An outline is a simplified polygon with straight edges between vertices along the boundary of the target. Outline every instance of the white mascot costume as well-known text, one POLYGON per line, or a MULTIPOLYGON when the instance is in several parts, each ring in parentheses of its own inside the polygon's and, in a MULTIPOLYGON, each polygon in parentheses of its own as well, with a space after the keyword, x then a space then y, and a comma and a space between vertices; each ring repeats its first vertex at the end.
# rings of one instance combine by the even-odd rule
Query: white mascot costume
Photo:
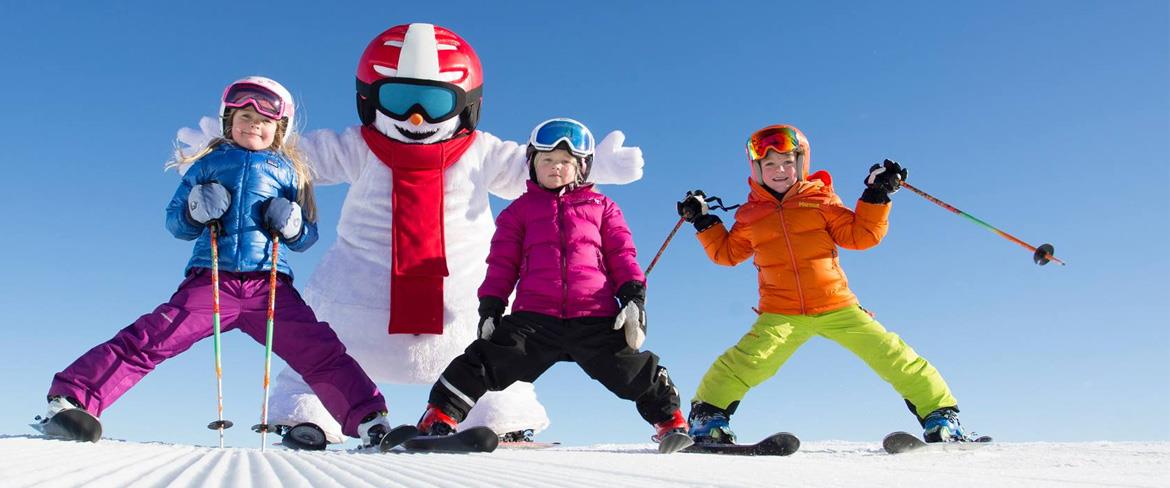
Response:
MULTIPOLYGON (((529 175, 524 146, 475 130, 482 99, 483 74, 478 57, 467 42, 446 28, 419 23, 392 27, 370 42, 357 67, 357 105, 362 124, 339 133, 323 130, 307 134, 299 142, 320 185, 350 183, 337 228, 337 240, 325 254, 302 292, 319 319, 329 323, 354 357, 375 382, 433 384, 451 360, 478 336, 477 290, 486 273, 486 258, 495 228, 488 193, 512 200, 524 192, 529 175)), ((528 429, 538 432, 549 426, 548 418, 530 383, 518 383, 501 392, 484 395, 459 428, 486 425, 500 434, 528 429)), ((323 429, 329 442, 342 442, 341 429, 301 378, 287 367, 277 376, 272 393, 270 423, 290 426, 309 421, 323 429)), ((590 178, 595 183, 628 183, 641 178, 643 162, 640 149, 623 147, 624 135, 615 130, 598 145, 590 178)), ((198 144, 194 130, 180 130, 180 141, 198 144)), ((387 398, 391 408, 416 408, 421 415, 424 405, 404 407, 387 398)), ((203 119, 203 131, 207 134, 211 120, 203 119)))

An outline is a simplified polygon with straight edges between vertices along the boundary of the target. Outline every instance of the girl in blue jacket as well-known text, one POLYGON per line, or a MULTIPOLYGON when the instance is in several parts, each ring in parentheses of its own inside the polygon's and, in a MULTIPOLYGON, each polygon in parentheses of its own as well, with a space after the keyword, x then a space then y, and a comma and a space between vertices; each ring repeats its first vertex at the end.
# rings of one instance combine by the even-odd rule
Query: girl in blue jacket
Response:
MULTIPOLYGON (((279 234, 282 246, 297 252, 307 249, 318 239, 310 174, 290 139, 295 108, 290 93, 275 81, 261 77, 249 77, 230 84, 223 94, 220 111, 223 134, 195 156, 181 158, 170 166, 187 170, 167 209, 167 228, 176 238, 196 241, 184 280, 170 300, 117 333, 112 339, 93 348, 55 376, 48 393, 49 411, 42 423, 51 423, 54 415, 79 407, 96 417, 158 365, 212 334, 213 315, 210 225, 217 225, 221 323, 223 332, 238 328, 259 342, 265 343, 270 270, 275 266, 278 272, 272 348, 309 384, 348 436, 360 437, 364 445, 375 445, 389 430, 385 402, 378 389, 347 351, 327 323, 320 322, 292 285, 292 273, 281 253, 274 264, 270 236, 279 234)), ((325 448, 324 434, 304 425, 282 430, 287 445, 303 448, 325 448)))

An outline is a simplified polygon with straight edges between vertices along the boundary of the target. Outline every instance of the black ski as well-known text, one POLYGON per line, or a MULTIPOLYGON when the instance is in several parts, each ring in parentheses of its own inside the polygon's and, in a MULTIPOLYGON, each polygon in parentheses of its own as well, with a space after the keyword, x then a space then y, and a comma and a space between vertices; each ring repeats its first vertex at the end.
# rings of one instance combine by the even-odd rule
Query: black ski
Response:
POLYGON ((409 439, 402 443, 403 447, 408 451, 462 452, 491 452, 495 450, 499 443, 498 435, 488 427, 474 427, 454 434, 439 436, 417 436, 409 439))
POLYGON ((983 436, 964 441, 927 443, 914 434, 902 431, 898 431, 888 434, 883 440, 883 449, 890 454, 898 454, 919 451, 935 451, 968 450, 979 448, 991 444, 994 440, 988 436, 983 436))
POLYGON ((787 456, 797 452, 800 446, 800 439, 792 433, 780 432, 767 437, 754 444, 695 443, 681 452, 757 456, 787 456))
POLYGON ((85 410, 80 408, 73 408, 60 411, 47 420, 31 425, 36 429, 49 437, 86 442, 97 442, 101 438, 102 430, 100 421, 85 410))
POLYGON ((386 435, 382 438, 379 444, 379 452, 387 452, 409 440, 418 436, 419 432, 416 426, 407 424, 403 424, 394 428, 386 435))
POLYGON ((694 441, 690 436, 682 432, 671 432, 660 439, 658 449, 660 453, 667 454, 677 452, 693 445, 694 441))

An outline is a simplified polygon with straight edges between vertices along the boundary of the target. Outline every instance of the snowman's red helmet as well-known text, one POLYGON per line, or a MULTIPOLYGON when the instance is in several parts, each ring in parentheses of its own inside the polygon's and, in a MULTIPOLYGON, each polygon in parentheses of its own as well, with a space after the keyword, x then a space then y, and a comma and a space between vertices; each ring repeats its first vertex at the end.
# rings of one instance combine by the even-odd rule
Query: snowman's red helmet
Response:
POLYGON ((414 23, 392 27, 374 38, 362 54, 357 70, 357 103, 359 115, 364 125, 372 125, 377 111, 397 120, 405 120, 416 113, 431 123, 440 122, 456 116, 460 117, 460 130, 473 131, 476 126, 482 101, 482 68, 477 55, 468 43, 450 30, 429 24, 414 23))

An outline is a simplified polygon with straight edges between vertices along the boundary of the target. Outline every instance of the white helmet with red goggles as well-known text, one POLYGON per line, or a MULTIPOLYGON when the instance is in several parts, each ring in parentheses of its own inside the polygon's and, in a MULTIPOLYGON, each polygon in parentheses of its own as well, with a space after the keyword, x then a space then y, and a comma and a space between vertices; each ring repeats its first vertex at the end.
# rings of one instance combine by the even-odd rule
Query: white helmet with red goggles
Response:
POLYGON ((293 131, 295 105, 289 91, 279 83, 269 78, 257 76, 250 76, 233 82, 226 87, 222 97, 219 111, 221 128, 221 132, 226 137, 225 117, 228 109, 250 107, 260 114, 277 121, 287 118, 286 130, 281 142, 285 142, 293 131))
POLYGON ((456 116, 460 117, 460 129, 475 130, 482 99, 482 68, 477 55, 468 43, 450 30, 430 24, 415 23, 392 27, 373 39, 362 54, 357 70, 357 104, 360 119, 364 125, 373 124, 376 111, 399 121, 407 120, 412 114, 417 114, 430 123, 442 122, 456 116))

